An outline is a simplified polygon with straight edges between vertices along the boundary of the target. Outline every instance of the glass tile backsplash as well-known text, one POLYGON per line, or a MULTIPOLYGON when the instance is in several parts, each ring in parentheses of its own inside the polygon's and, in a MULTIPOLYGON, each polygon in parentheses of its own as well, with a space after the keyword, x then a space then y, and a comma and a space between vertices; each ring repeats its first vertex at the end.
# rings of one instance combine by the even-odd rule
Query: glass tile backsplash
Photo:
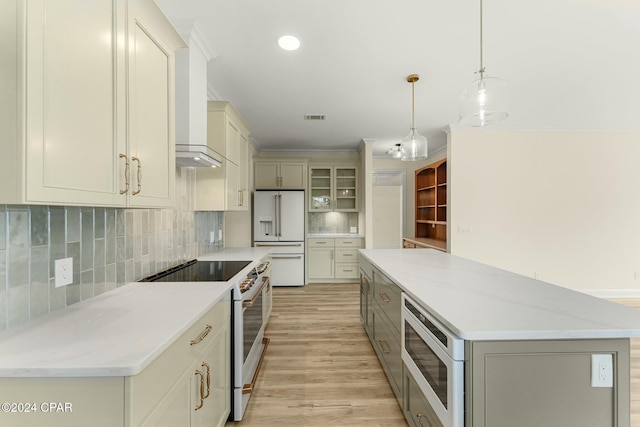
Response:
POLYGON ((185 168, 176 170, 177 194, 175 209, 122 209, 97 207, 0 205, 0 330, 11 328, 47 313, 92 297, 222 247, 223 243, 219 237, 223 228, 224 212, 194 212, 195 171, 185 168), (54 277, 56 259, 73 257, 73 283, 56 289, 54 277), (212 233, 216 239, 210 241, 212 233))
POLYGON ((352 229, 354 229, 358 232, 358 212, 308 212, 308 233, 311 234, 334 233, 353 233, 352 229))

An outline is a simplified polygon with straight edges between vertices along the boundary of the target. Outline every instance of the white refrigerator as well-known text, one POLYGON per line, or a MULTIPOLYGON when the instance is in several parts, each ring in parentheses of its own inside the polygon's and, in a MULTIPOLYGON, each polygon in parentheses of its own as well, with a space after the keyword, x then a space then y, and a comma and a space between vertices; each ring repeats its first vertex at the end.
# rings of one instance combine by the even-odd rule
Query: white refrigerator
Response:
POLYGON ((304 207, 305 197, 304 190, 256 190, 254 194, 253 213, 253 233, 254 247, 272 247, 272 264, 270 281, 273 286, 303 286, 305 282, 305 211, 304 207))

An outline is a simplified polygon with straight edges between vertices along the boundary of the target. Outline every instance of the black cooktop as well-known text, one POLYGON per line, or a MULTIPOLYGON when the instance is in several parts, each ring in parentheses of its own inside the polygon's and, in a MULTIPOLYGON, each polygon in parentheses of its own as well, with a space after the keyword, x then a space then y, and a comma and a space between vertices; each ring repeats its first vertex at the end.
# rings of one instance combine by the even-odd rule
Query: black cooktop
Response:
POLYGON ((201 261, 193 260, 140 280, 142 282, 152 282, 156 281, 163 282, 188 282, 211 281, 228 281, 234 276, 252 262, 250 261, 201 261))

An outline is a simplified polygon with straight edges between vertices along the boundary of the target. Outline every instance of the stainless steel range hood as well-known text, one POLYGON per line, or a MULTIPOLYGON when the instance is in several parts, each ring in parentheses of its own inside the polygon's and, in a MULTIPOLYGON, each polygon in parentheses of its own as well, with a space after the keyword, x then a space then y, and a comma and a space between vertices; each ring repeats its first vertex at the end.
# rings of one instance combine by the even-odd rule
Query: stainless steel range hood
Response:
POLYGON ((187 44, 188 48, 177 51, 175 59, 176 67, 176 165, 190 167, 221 167, 221 156, 213 150, 207 146, 207 62, 215 57, 208 47, 203 37, 193 21, 171 21, 187 44))
POLYGON ((218 154, 205 145, 176 144, 176 163, 178 166, 189 167, 221 167, 221 161, 217 158, 218 154))

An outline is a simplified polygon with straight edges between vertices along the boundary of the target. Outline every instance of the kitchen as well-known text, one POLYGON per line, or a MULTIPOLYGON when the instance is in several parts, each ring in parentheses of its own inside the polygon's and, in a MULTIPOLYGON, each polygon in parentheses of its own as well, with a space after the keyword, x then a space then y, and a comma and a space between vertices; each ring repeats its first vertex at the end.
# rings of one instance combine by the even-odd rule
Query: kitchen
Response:
MULTIPOLYGON (((369 204, 374 169, 405 169, 405 235, 411 237, 414 221, 413 170, 446 157, 450 160, 452 190, 448 242, 451 253, 527 275, 606 297, 637 296, 637 246, 632 237, 638 235, 636 186, 638 176, 632 162, 637 156, 635 128, 611 121, 598 132, 575 130, 525 132, 517 129, 477 131, 453 128, 449 134, 451 142, 431 151, 427 162, 405 163, 373 156, 376 143, 363 144, 360 151, 306 152, 294 148, 259 152, 250 144, 248 157, 256 161, 292 162, 302 159, 308 164, 331 165, 340 161, 358 166, 362 196, 356 226, 368 245, 375 220, 369 204), (584 165, 574 182, 563 172, 568 164, 575 168, 577 152, 584 165), (614 158, 611 171, 601 164, 610 149, 614 158), (516 189, 509 182, 504 177, 518 176, 516 189), (497 158, 510 158, 510 162, 495 164, 497 158), (624 209, 611 210, 606 207, 623 205, 624 209), (487 188, 492 192, 478 201, 487 188), (601 177, 615 177, 613 183, 601 177), (523 145, 508 143, 521 140, 523 145), (586 228, 589 235, 579 233, 586 228), (574 195, 568 202, 566 194, 574 195)), ((47 314, 216 249, 251 245, 251 211, 195 210, 197 169, 175 168, 175 202, 158 200, 128 203, 93 200, 73 203, 64 200, 79 200, 66 193, 46 205, 18 202, 16 196, 3 198, 0 243, 2 270, 7 291, 0 292, 0 323, 7 330, 47 314), (55 259, 73 257, 73 284, 59 289, 52 284, 55 259)), ((84 191, 91 185, 104 186, 103 182, 89 182, 103 151, 78 143, 78 157, 91 158, 92 162, 65 158, 64 154, 53 158, 54 163, 82 168, 84 191)), ((434 86, 428 70, 399 70, 397 81, 399 96, 393 106, 407 119, 409 95, 404 78, 411 71, 424 73, 416 88, 434 86)), ((141 162, 130 161, 130 177, 142 168, 144 178, 143 191, 157 182, 144 169, 150 164, 143 157, 141 162)), ((11 147, 7 147, 3 183, 14 182, 19 162, 12 162, 11 147)), ((435 108, 417 108, 419 125, 428 118, 435 108)), ((630 65, 610 72, 623 74, 637 69, 633 57, 626 58, 630 65)), ((440 129, 428 131, 430 142, 444 140, 440 129)), ((3 126, 7 141, 17 139, 10 126, 3 126)), ((471 77, 471 72, 460 77, 459 91, 471 77)), ((400 138, 407 130, 402 119, 396 132, 400 138)), ((247 184, 252 183, 253 166, 247 165, 247 184)), ((125 162, 116 164, 117 176, 124 174, 125 162)), ((253 133, 258 126, 242 111, 253 133)), ((417 100, 430 98, 430 92, 417 92, 417 100)), ((16 86, 9 83, 1 93, 11 93, 16 86)), ((551 128, 563 128, 558 122, 549 121, 551 128)), ((65 182, 55 184, 68 186, 68 178, 57 176, 65 182)), ((106 136, 113 125, 103 124, 106 136)), ((67 62, 77 60, 72 51, 67 62)), ((441 123, 454 122, 454 115, 441 123)), ((349 233, 352 220, 345 222, 349 233)))

